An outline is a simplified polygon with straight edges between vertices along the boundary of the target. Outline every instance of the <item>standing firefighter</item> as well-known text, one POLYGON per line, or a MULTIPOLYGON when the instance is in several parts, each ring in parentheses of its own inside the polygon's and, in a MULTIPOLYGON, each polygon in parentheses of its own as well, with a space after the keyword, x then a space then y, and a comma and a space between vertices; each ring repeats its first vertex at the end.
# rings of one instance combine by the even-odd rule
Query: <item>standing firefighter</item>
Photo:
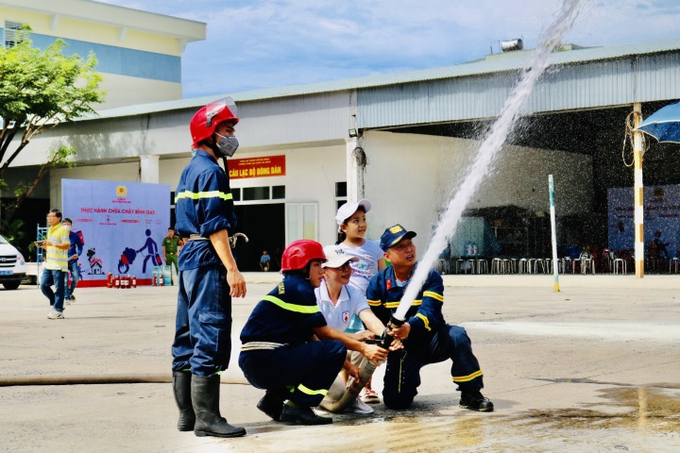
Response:
POLYGON ((173 390, 180 413, 178 427, 180 431, 194 431, 197 436, 235 437, 246 435, 245 428, 230 425, 221 415, 219 408, 220 384, 220 372, 228 368, 231 351, 231 297, 242 297, 246 295, 246 283, 238 268, 229 246, 229 230, 234 230, 236 223, 228 175, 218 164, 217 159, 223 157, 226 166, 226 157, 234 154, 239 144, 234 135, 234 127, 239 121, 235 104, 231 98, 225 98, 202 107, 191 120, 190 127, 195 155, 182 173, 176 192, 176 227, 180 237, 186 240, 179 258, 179 287, 175 337, 172 349, 173 390))

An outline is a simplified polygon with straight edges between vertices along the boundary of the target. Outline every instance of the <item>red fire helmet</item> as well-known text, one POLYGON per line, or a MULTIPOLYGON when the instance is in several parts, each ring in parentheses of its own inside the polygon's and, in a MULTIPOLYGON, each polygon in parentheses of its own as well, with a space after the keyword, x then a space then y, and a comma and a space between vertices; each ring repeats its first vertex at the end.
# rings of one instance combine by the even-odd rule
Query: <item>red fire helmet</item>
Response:
POLYGON ((230 97, 226 97, 213 102, 199 109, 193 117, 190 123, 190 130, 193 142, 192 146, 194 149, 198 148, 200 142, 212 136, 217 126, 222 122, 228 120, 233 120, 235 125, 239 122, 238 113, 234 100, 230 97))
POLYGON ((321 244, 315 241, 303 239, 292 242, 284 251, 282 257, 282 262, 281 271, 299 270, 304 269, 311 260, 317 259, 325 262, 327 260, 321 244))

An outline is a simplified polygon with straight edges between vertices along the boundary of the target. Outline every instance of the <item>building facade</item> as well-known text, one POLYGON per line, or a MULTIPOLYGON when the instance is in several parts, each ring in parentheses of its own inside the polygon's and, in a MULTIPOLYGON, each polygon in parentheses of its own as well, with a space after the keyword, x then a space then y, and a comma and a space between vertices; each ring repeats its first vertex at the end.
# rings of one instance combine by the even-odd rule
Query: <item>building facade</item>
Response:
POLYGON ((203 23, 172 17, 86 0, 1 0, 0 4, 0 35, 6 48, 15 44, 15 31, 24 23, 32 28, 31 38, 35 47, 45 48, 59 38, 66 42, 65 55, 77 54, 84 58, 91 52, 95 53, 98 60, 97 70, 104 78, 101 88, 107 91, 106 101, 100 108, 111 108, 121 106, 178 99, 182 98, 181 63, 182 53, 188 43, 205 39, 207 26, 203 23))
MULTIPOLYGON (((335 212, 339 204, 349 199, 369 198, 375 207, 369 214, 368 238, 377 239, 384 228, 398 222, 420 233, 415 242, 423 250, 447 202, 464 181, 486 130, 500 111, 529 57, 529 52, 519 52, 443 68, 241 93, 226 93, 236 99, 241 120, 236 130, 241 146, 229 165, 239 222, 238 230, 249 236, 251 242, 236 251, 246 270, 257 270, 257 259, 265 248, 274 255, 292 240, 304 237, 328 244, 336 241, 335 212)), ((680 40, 628 46, 586 49, 568 45, 551 56, 550 69, 536 86, 519 127, 502 150, 494 167, 468 201, 466 215, 481 220, 467 225, 452 243, 451 255, 464 255, 463 244, 492 233, 493 253, 520 256, 549 256, 548 175, 555 175, 559 239, 563 246, 576 238, 599 248, 607 247, 607 189, 632 186, 633 173, 620 149, 627 118, 634 102, 642 103, 644 116, 680 97, 680 40)), ((54 206, 61 202, 61 179, 92 179, 168 183, 174 191, 181 171, 190 159, 189 120, 200 106, 226 95, 216 92, 214 96, 139 104, 101 110, 98 116, 67 124, 36 137, 12 166, 17 176, 38 165, 49 150, 63 144, 77 148, 76 168, 53 170, 41 193, 54 206)), ((680 176, 670 170, 679 157, 663 148, 650 149, 647 184, 680 184, 680 176)))

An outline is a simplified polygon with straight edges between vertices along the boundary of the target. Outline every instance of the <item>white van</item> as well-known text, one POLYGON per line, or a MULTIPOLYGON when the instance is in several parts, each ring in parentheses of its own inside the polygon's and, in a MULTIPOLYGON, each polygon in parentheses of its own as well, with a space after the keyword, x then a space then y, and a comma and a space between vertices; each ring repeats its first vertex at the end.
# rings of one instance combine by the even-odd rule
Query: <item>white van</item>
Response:
POLYGON ((0 235, 0 281, 6 289, 11 290, 17 289, 26 275, 26 263, 22 254, 3 237, 0 235))

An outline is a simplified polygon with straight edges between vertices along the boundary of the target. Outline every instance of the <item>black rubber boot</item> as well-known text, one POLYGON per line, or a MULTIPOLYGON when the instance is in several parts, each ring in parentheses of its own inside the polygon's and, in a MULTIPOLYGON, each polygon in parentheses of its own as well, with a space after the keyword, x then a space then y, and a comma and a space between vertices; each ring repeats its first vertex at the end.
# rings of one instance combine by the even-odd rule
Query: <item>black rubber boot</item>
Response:
POLYGON ((192 406, 191 391, 192 374, 189 372, 179 372, 175 371, 173 374, 173 389, 175 400, 179 409, 179 419, 177 425, 178 431, 190 431, 194 430, 195 418, 194 410, 192 406))
POLYGON ((193 375, 191 383, 191 398, 196 418, 194 429, 195 435, 199 437, 211 436, 218 437, 237 437, 244 436, 246 432, 245 428, 233 426, 227 423, 227 420, 221 416, 219 408, 220 386, 220 379, 219 375, 208 377, 193 375))
POLYGON ((460 407, 481 412, 491 412, 494 410, 494 406, 492 402, 487 398, 482 395, 480 391, 476 390, 474 391, 462 391, 461 398, 459 404, 460 407))
POLYGON ((285 404, 282 409, 282 412, 280 416, 280 421, 291 424, 300 425, 319 425, 332 423, 332 418, 319 416, 315 414, 313 410, 309 407, 295 406, 285 404))
POLYGON ((258 403, 257 408, 276 421, 279 421, 280 419, 283 407, 283 399, 276 395, 275 392, 267 391, 258 403))

